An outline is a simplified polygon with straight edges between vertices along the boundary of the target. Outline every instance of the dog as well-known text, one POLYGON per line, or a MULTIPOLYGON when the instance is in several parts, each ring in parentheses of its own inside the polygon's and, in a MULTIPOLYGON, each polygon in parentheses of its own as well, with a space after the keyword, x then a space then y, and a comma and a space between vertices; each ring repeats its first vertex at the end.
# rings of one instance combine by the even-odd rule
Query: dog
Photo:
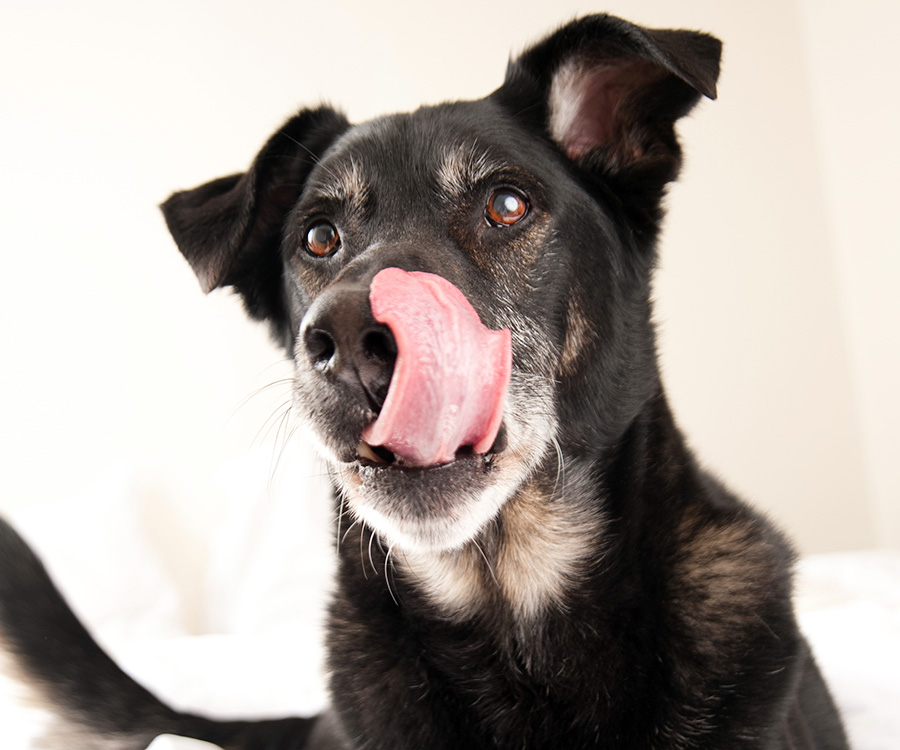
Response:
POLYGON ((21 675, 36 687, 61 720, 47 746, 140 749, 162 732, 203 739, 227 748, 308 748, 314 750, 763 749, 847 748, 842 722, 794 617, 791 599, 792 550, 779 531, 700 469, 673 420, 660 379, 651 318, 650 288, 666 186, 677 177, 681 159, 674 124, 703 97, 715 99, 721 43, 705 33, 642 28, 606 14, 573 20, 511 61, 501 87, 482 100, 436 105, 355 125, 327 106, 300 111, 270 138, 248 170, 173 195, 162 206, 169 230, 205 290, 232 288, 295 362, 294 410, 312 430, 331 469, 340 539, 338 579, 328 623, 331 708, 319 717, 253 722, 216 721, 172 710, 118 670, 68 609, 36 557, 6 523, 0 530, 0 641, 21 675))

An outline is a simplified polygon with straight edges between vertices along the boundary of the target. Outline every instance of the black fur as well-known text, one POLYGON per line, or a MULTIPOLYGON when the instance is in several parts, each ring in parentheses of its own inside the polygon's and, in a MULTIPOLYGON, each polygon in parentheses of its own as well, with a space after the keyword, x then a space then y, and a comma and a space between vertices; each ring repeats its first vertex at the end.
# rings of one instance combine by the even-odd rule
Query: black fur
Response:
POLYGON ((597 748, 626 750, 847 748, 838 714, 796 624, 791 603, 791 550, 780 534, 698 467, 674 423, 659 379, 649 292, 665 186, 678 175, 681 157, 673 125, 703 97, 715 98, 721 44, 704 33, 644 29, 608 16, 591 16, 562 28, 511 63, 504 84, 484 100, 441 105, 354 126, 328 107, 300 112, 269 140, 248 172, 173 195, 163 206, 169 229, 206 290, 231 286, 296 361, 296 412, 312 426, 333 469, 339 515, 349 508, 357 520, 342 529, 338 583, 329 623, 332 711, 317 720, 233 724, 176 714, 122 675, 70 614, 36 560, 9 528, 1 527, 0 634, 22 669, 79 730, 139 748, 156 732, 182 733, 231 747, 362 750, 597 748), (447 465, 411 469, 390 455, 359 456, 361 432, 378 414, 396 353, 389 331, 375 324, 368 302, 369 281, 390 266, 439 274, 463 291, 487 327, 513 330, 513 379, 501 434, 485 456, 463 450, 447 465), (485 203, 496 189, 513 189, 528 202, 528 214, 509 227, 485 219, 485 203), (325 219, 341 234, 335 253, 316 258, 304 243, 311 226, 325 219))

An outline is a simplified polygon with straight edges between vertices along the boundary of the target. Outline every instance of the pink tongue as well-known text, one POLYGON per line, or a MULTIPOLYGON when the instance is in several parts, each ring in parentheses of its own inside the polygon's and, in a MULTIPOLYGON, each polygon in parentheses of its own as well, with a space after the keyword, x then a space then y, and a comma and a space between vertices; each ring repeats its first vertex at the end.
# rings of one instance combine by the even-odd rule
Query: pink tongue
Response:
POLYGON ((452 461, 460 447, 471 445, 475 453, 484 454, 491 448, 499 430, 511 369, 511 336, 509 330, 496 331, 486 328, 462 292, 450 282, 434 274, 386 268, 372 279, 369 296, 374 318, 390 328, 397 345, 397 357, 387 397, 377 420, 363 431, 362 438, 371 445, 386 447, 405 463, 426 466, 452 461))

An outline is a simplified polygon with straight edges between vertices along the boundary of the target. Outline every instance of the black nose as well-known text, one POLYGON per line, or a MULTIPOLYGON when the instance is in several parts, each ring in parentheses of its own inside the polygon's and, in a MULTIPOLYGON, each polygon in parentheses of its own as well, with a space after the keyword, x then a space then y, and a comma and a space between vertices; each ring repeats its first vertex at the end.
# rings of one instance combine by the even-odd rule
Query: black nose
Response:
POLYGON ((373 319, 368 297, 368 287, 336 288, 328 291, 315 302, 303 321, 302 342, 312 367, 329 379, 363 395, 370 407, 376 412, 380 411, 388 392, 397 354, 396 342, 389 328, 373 319))

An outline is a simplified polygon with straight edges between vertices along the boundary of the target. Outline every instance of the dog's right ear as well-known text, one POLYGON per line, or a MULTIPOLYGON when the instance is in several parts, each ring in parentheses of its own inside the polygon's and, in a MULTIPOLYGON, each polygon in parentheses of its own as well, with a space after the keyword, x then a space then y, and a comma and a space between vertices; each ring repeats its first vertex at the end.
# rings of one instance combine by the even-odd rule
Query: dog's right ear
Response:
POLYGON ((298 199, 310 170, 330 144, 350 126, 344 115, 326 107, 302 111, 292 118, 268 140, 247 172, 217 179, 193 189, 175 193, 160 206, 169 229, 178 247, 195 272, 205 293, 222 286, 233 286, 242 296, 248 311, 254 318, 271 320, 277 331, 280 306, 281 263, 278 253, 281 228, 285 218, 298 199))

